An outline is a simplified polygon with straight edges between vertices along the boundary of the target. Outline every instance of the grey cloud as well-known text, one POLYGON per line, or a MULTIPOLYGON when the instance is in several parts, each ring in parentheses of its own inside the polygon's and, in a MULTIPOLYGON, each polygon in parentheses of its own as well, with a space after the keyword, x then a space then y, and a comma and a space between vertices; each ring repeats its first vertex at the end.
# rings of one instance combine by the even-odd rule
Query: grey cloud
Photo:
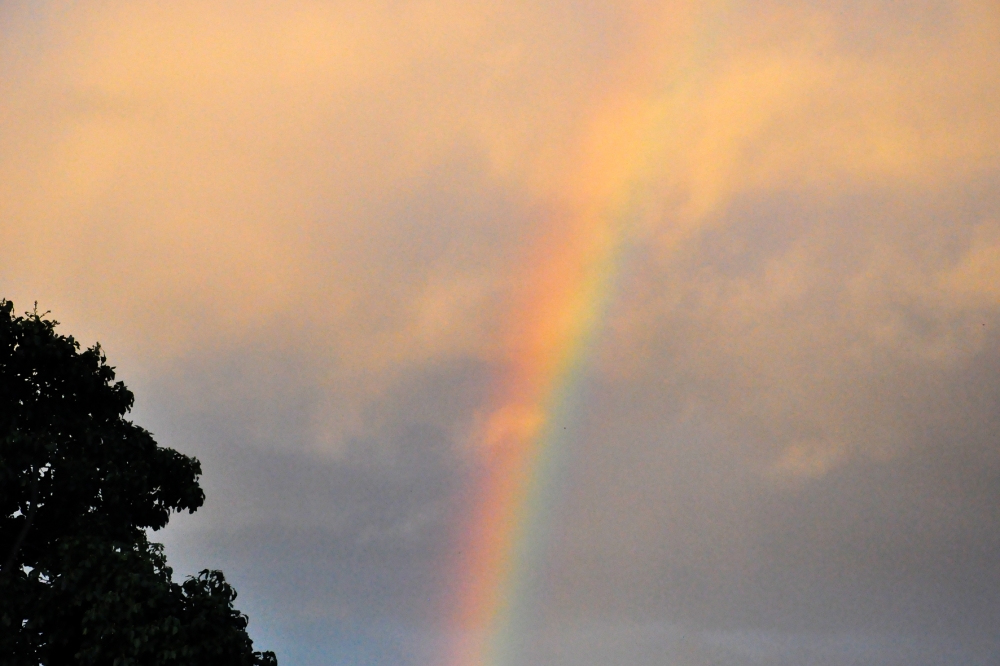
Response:
POLYGON ((479 363, 457 363, 405 378, 365 412, 367 434, 350 437, 336 453, 315 447, 312 410, 324 407, 308 398, 318 390, 307 359, 282 352, 245 350, 240 354, 210 362, 200 359, 166 381, 139 389, 149 406, 137 413, 162 443, 198 457, 203 462, 207 505, 194 516, 177 516, 163 536, 181 571, 225 564, 272 606, 271 612, 309 620, 316 616, 356 620, 375 617, 427 624, 429 608, 446 587, 443 578, 468 459, 457 446, 453 421, 462 419, 481 398, 487 373, 479 363), (231 389, 219 392, 219 383, 231 389))
MULTIPOLYGON (((998 204, 989 180, 971 188, 911 198, 902 208, 892 192, 868 192, 833 203, 781 196, 738 203, 661 271, 642 255, 625 283, 623 325, 609 327, 605 362, 595 374, 565 506, 548 602, 552 616, 629 617, 645 622, 665 619, 721 630, 809 634, 874 632, 986 643, 1000 625, 1000 373, 1000 310, 989 294, 964 307, 941 303, 927 286, 971 251, 973 226, 996 218, 998 204), (818 448, 814 462, 790 469, 782 466, 790 447, 818 448), (642 345, 629 338, 628 307, 638 307, 646 319, 642 345), (876 333, 886 317, 898 322, 888 340, 876 333), (795 256, 820 237, 819 250, 802 263, 795 256), (795 268, 773 289, 767 278, 791 265, 795 268), (914 264, 914 274, 900 278, 899 256, 914 264), (619 371, 620 366, 638 367, 643 379, 619 371), (862 275, 870 292, 851 292, 862 275), (844 446, 823 459, 824 446, 844 446)), ((886 647, 871 663, 895 663, 886 647)))
POLYGON ((884 636, 872 632, 812 634, 753 631, 704 631, 684 624, 646 623, 593 624, 581 623, 558 628, 540 640, 530 657, 530 662, 542 666, 595 666, 602 664, 617 666, 660 666, 667 663, 682 666, 853 666, 859 664, 877 664, 881 666, 929 666, 943 663, 988 664, 997 647, 994 640, 974 645, 958 640, 934 641, 920 635, 884 636))

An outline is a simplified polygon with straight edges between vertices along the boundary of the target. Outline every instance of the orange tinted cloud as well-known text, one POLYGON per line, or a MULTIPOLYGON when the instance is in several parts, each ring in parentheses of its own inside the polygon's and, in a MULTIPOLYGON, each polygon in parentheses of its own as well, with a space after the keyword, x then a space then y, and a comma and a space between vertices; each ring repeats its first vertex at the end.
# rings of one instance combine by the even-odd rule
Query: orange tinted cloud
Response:
POLYGON ((638 380, 669 368, 647 362, 668 353, 684 358, 685 374, 708 379, 700 387, 739 418, 786 422, 787 469, 811 474, 862 446, 844 369, 881 346, 908 349, 928 363, 977 353, 977 333, 921 337, 887 303, 915 303, 946 328, 996 309, 996 219, 914 220, 905 205, 882 210, 872 222, 806 220, 781 252, 761 248, 763 270, 735 278, 713 263, 687 263, 709 237, 745 238, 733 206, 778 195, 825 203, 881 191, 900 201, 932 191, 960 206, 962 187, 995 171, 1000 147, 1000 20, 990 3, 954 4, 928 22, 899 9, 874 16, 828 4, 625 2, 612 9, 567 3, 128 3, 113 2, 28 14, 5 8, 12 37, 1 52, 0 241, 7 250, 0 276, 20 306, 35 298, 102 339, 118 339, 155 365, 201 349, 251 343, 288 323, 331 369, 331 384, 356 381, 360 392, 377 391, 405 370, 469 356, 496 363, 505 357, 504 327, 540 238, 573 232, 573 220, 615 219, 644 253, 660 288, 625 296, 620 321, 609 322, 620 362, 607 371, 638 380), (946 236, 949 224, 969 237, 948 255, 913 255, 906 235, 946 236), (690 335, 665 342, 661 331, 679 320, 690 335), (825 285, 839 285, 825 311, 813 309, 825 285))

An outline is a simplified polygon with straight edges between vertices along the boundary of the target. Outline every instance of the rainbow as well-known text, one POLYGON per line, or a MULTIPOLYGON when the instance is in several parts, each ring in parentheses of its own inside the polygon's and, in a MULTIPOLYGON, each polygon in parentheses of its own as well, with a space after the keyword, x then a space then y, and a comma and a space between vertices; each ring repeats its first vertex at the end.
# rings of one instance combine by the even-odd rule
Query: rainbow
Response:
POLYGON ((566 442, 571 414, 588 350, 608 301, 621 241, 610 233, 578 237, 562 247, 562 255, 547 263, 534 282, 546 296, 523 304, 521 311, 529 333, 510 343, 518 348, 496 399, 498 406, 488 415, 480 440, 483 471, 462 548, 464 579, 455 620, 467 639, 460 642, 449 663, 459 666, 511 663, 512 656, 504 653, 515 648, 526 616, 522 601, 527 599, 533 586, 533 564, 540 558, 546 531, 544 523, 551 513, 553 483, 566 442))
MULTIPOLYGON (((447 666, 512 666, 523 661, 520 657, 532 618, 532 596, 538 588, 539 564, 543 557, 558 479, 573 431, 573 412, 579 399, 589 357, 611 299, 630 235, 642 211, 676 127, 676 106, 686 95, 677 88, 692 77, 691 54, 698 49, 682 43, 681 67, 674 67, 668 87, 642 99, 613 94, 593 118, 583 142, 584 156, 556 197, 568 213, 551 221, 549 233, 526 260, 525 290, 514 301, 505 346, 509 354, 507 366, 485 410, 486 416, 476 440, 482 469, 459 547, 460 582, 450 612, 457 635, 445 660, 447 666)), ((704 20, 695 20, 701 27, 699 41, 704 42, 704 20)))

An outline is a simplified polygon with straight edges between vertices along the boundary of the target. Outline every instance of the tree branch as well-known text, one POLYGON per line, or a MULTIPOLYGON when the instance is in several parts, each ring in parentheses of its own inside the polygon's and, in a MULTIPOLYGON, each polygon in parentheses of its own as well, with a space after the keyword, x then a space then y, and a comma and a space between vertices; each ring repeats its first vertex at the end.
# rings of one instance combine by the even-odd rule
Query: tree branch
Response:
POLYGON ((31 486, 31 504, 25 517, 25 521, 5 561, 2 569, 0 569, 0 575, 7 575, 13 566, 18 552, 26 537, 29 531, 38 508, 39 482, 38 470, 32 465, 31 470, 32 479, 31 486))

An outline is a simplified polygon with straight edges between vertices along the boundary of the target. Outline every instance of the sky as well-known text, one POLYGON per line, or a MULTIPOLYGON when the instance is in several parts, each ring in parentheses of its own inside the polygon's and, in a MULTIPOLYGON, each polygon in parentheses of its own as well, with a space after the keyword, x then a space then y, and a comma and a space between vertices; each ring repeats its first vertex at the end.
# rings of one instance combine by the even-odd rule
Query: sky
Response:
POLYGON ((99 341, 137 399, 132 417, 165 445, 202 460, 206 505, 157 533, 178 576, 220 567, 234 584, 258 649, 274 649, 282 665, 525 666, 798 666, 994 664, 1000 661, 1000 65, 1000 6, 984 1, 370 0, 0 2, 0 295, 25 311, 36 302, 86 345, 99 341), (460 652, 479 631, 504 649, 460 652), (511 451, 515 473, 496 472, 511 451))

